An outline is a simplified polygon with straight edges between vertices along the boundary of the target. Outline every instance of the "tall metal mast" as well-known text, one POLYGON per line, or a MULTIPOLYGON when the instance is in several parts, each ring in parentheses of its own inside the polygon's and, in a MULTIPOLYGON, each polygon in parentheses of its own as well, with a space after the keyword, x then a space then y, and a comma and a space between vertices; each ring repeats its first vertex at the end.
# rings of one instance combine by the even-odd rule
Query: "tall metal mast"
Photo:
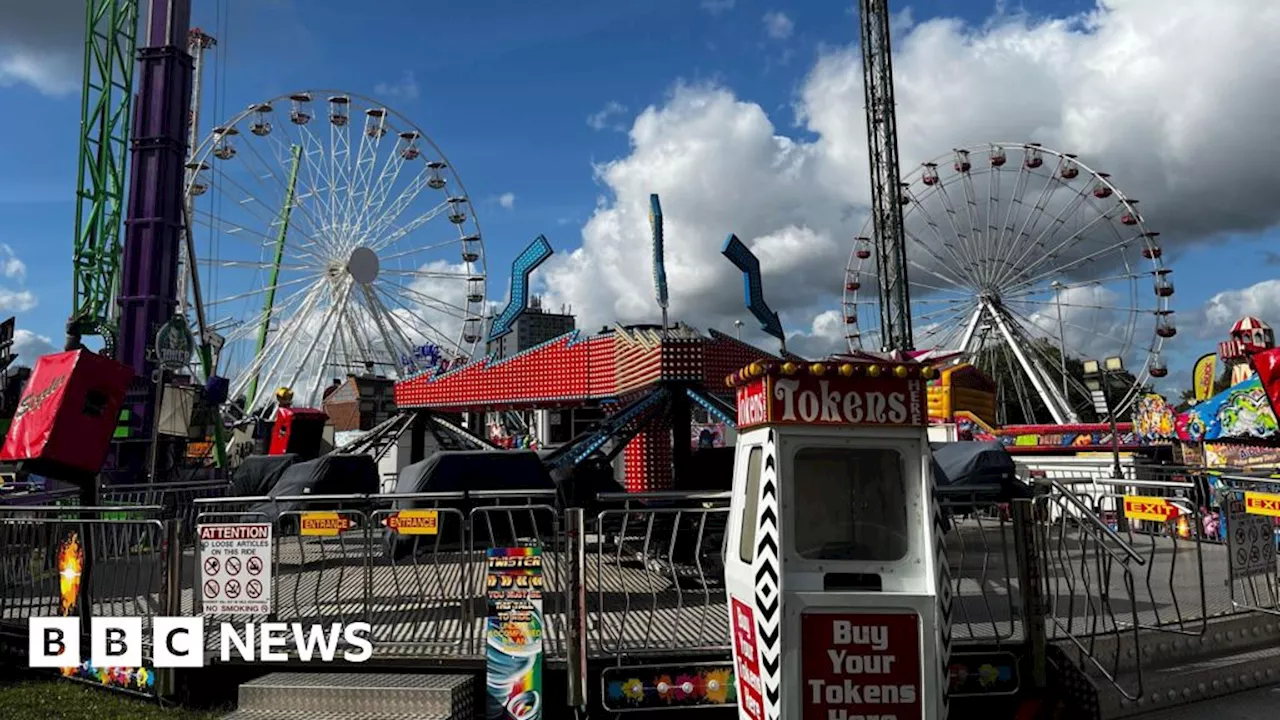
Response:
MULTIPOLYGON (((188 32, 188 53, 192 58, 192 96, 190 105, 187 150, 187 170, 184 188, 189 187, 198 169, 192 163, 196 160, 194 156, 199 144, 199 125, 202 91, 202 72, 204 51, 217 45, 216 39, 196 27, 188 32)), ((187 272, 198 272, 198 268, 185 268, 184 257, 180 254, 177 292, 179 312, 185 314, 187 307, 187 272)), ((194 196, 186 195, 186 222, 190 222, 194 215, 194 196)))
POLYGON ((874 238, 879 296, 881 338, 885 350, 914 350, 905 242, 890 41, 890 17, 887 0, 860 0, 861 39, 871 182, 874 238))
POLYGON ((124 203, 138 18, 138 0, 89 0, 86 4, 86 34, 77 181, 75 238, 73 252, 73 306, 67 325, 66 349, 78 349, 84 336, 102 336, 107 354, 113 353, 115 330, 114 308, 121 251, 120 234, 124 203))

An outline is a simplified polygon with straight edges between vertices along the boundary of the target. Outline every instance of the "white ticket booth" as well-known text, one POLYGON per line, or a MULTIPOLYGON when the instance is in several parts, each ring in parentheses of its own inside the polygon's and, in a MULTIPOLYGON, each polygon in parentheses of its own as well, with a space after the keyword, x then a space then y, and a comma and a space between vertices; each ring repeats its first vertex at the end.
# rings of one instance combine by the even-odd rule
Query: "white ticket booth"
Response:
POLYGON ((868 355, 848 362, 753 364, 727 379, 737 390, 738 437, 725 566, 741 720, 941 720, 946 717, 951 589, 938 507, 934 500, 927 427, 925 382, 933 373, 932 367, 868 355))

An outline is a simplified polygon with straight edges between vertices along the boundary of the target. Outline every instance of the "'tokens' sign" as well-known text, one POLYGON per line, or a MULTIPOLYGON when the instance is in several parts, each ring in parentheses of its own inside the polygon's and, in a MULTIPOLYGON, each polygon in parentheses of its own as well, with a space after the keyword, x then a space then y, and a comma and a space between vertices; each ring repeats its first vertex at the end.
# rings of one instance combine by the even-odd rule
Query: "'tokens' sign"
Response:
POLYGON ((893 426, 923 426, 927 421, 924 381, 917 379, 842 377, 821 378, 806 375, 780 378, 765 377, 738 388, 738 427, 748 427, 767 423, 786 424, 866 425, 893 426))

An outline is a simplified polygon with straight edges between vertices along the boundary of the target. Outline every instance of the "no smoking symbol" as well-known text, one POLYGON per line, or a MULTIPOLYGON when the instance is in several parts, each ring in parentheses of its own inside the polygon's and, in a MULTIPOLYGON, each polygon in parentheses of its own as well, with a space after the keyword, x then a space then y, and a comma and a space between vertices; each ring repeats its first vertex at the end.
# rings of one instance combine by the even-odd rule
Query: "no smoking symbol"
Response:
POLYGON ((229 557, 226 562, 226 569, 229 574, 234 575, 238 574, 242 568, 241 562, 238 557, 229 557))
POLYGON ((228 580, 225 586, 225 592, 228 598, 234 599, 239 596, 241 589, 240 583, 233 579, 232 580, 228 580))
POLYGON ((218 573, 219 567, 219 561, 215 558, 211 557, 205 560, 204 565, 205 573, 208 575, 214 575, 218 573))
POLYGON ((256 599, 260 597, 262 593, 262 587, 261 582, 255 579, 249 581, 246 585, 246 593, 250 599, 256 599))
POLYGON ((249 558, 246 565, 249 573, 253 575, 257 575, 261 573, 263 566, 261 559, 255 556, 249 558))
POLYGON ((216 581, 211 579, 206 581, 203 585, 206 598, 212 598, 216 597, 219 591, 219 585, 216 581))

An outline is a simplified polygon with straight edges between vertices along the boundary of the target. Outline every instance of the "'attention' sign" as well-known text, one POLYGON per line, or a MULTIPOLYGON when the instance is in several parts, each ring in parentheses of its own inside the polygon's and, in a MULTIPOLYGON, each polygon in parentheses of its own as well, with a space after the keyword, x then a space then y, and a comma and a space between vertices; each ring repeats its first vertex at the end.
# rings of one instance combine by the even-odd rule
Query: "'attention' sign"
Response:
POLYGON ((803 720, 923 720, 923 707, 920 690, 921 676, 918 619, 915 614, 805 613, 802 617, 802 667, 805 686, 799 689, 803 694, 803 720))

